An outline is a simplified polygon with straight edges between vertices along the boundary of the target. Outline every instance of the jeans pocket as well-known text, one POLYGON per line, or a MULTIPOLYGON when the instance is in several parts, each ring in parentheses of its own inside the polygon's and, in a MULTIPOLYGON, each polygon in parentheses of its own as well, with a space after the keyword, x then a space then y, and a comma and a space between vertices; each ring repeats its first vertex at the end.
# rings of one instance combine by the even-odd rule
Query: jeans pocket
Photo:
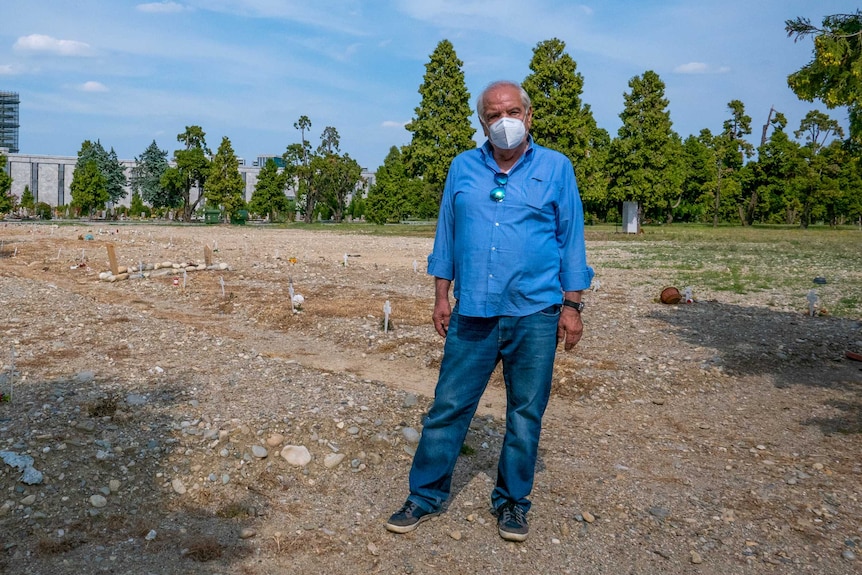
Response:
POLYGON ((540 311, 539 313, 547 317, 555 317, 560 315, 562 304, 554 304, 540 311))

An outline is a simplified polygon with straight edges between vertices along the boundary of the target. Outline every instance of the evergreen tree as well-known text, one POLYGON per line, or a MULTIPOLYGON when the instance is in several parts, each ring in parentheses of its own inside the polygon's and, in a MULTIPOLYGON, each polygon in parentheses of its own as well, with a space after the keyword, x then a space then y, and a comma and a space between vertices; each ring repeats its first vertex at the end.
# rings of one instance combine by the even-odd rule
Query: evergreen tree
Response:
POLYGON ((211 150, 207 146, 203 129, 199 126, 186 126, 185 132, 177 135, 177 141, 185 144, 185 148, 176 150, 174 154, 175 167, 168 167, 164 172, 160 181, 161 187, 165 189, 169 197, 181 197, 182 213, 183 221, 190 221, 193 213, 203 196, 200 191, 204 189, 209 168, 211 150), (191 188, 197 189, 199 193, 195 199, 191 199, 191 188))
POLYGON ((70 186, 73 206, 81 209, 81 213, 86 213, 92 217, 94 211, 104 209, 106 204, 109 200, 106 181, 97 164, 96 160, 91 160, 75 168, 73 175, 73 180, 70 186))
POLYGON ((126 196, 126 179, 124 167, 119 161, 113 147, 108 153, 98 140, 94 143, 86 139, 78 153, 78 159, 76 163, 76 169, 91 161, 95 162, 103 177, 110 202, 116 203, 126 196))
POLYGON ((282 221, 289 216, 290 202, 285 192, 287 171, 280 172, 277 163, 274 158, 269 158, 259 173, 257 182, 249 204, 249 209, 254 213, 268 216, 270 222, 282 221))
POLYGON ((712 144, 714 137, 708 129, 703 129, 698 136, 689 136, 683 143, 682 155, 685 168, 685 178, 682 184, 682 195, 680 205, 674 210, 675 220, 689 222, 705 222, 711 209, 713 193, 715 188, 716 174, 716 166, 712 144))
POLYGON ((140 194, 136 191, 132 193, 132 197, 130 203, 129 212, 131 217, 146 217, 146 215, 150 213, 150 209, 145 205, 140 194))
POLYGON ((429 196, 423 193, 424 189, 424 184, 421 180, 410 178, 407 172, 402 152, 398 147, 392 146, 382 165, 377 171, 375 184, 369 189, 366 204, 366 218, 371 222, 376 224, 397 223, 411 216, 423 219, 432 218, 436 215, 437 205, 433 202, 428 205, 422 205, 422 198, 429 196))
POLYGON ((630 79, 629 86, 632 92, 624 94, 625 107, 620 116, 622 123, 617 137, 611 144, 608 169, 611 175, 610 196, 617 201, 639 201, 642 217, 662 218, 669 223, 673 218, 673 204, 680 199, 684 174, 679 136, 673 130, 668 107, 668 100, 664 98, 664 84, 654 71, 646 71, 643 76, 630 79))
POLYGON ((536 143, 556 150, 566 155, 572 161, 576 175, 580 192, 586 211, 603 214, 607 207, 607 180, 605 166, 610 138, 605 130, 598 128, 589 105, 582 102, 583 78, 577 71, 577 64, 565 51, 565 43, 557 38, 537 43, 529 66, 531 71, 522 84, 532 100, 533 112, 531 135, 536 143))
POLYGON ((0 214, 4 214, 12 211, 15 207, 15 197, 11 194, 12 180, 11 176, 6 172, 7 160, 5 155, 0 154, 0 214))
POLYGON ((166 207, 173 208, 182 206, 182 196, 178 194, 170 194, 161 184, 161 178, 169 166, 167 151, 159 149, 154 139, 140 156, 135 158, 135 165, 131 171, 130 184, 133 194, 138 193, 141 199, 156 208, 166 207))
POLYGON ((475 132, 471 122, 470 96, 466 86, 462 69, 463 63, 457 56, 452 43, 442 39, 431 54, 419 91, 421 98, 420 105, 415 108, 415 116, 405 127, 412 135, 411 141, 405 152, 404 162, 410 175, 424 180, 435 202, 439 205, 449 166, 453 158, 462 152, 475 147, 473 136, 475 132))
POLYGON ((20 200, 19 206, 25 210, 25 216, 29 216, 31 211, 34 210, 35 204, 35 198, 30 189, 26 184, 20 200))
POLYGON ((747 223, 745 219, 745 208, 741 195, 742 188, 739 177, 745 158, 751 158, 755 148, 743 138, 751 133, 751 117, 745 114, 744 105, 740 100, 733 100, 727 104, 732 116, 723 123, 723 131, 714 140, 713 147, 717 164, 717 178, 714 197, 713 226, 717 226, 719 219, 732 219, 734 210, 738 214, 743 225, 747 223))
POLYGON ((810 35, 814 37, 814 58, 810 63, 788 77, 788 85, 800 99, 811 102, 817 97, 830 109, 840 106, 849 106, 850 136, 857 144, 862 144, 862 74, 859 69, 862 58, 862 11, 857 10, 854 14, 839 14, 827 16, 823 19, 821 28, 814 27, 806 17, 785 21, 787 34, 796 41, 810 35))
POLYGON ((776 223, 794 223, 798 210, 798 203, 788 184, 796 178, 803 168, 800 147, 795 141, 791 140, 785 130, 787 122, 784 115, 778 111, 770 121, 773 130, 767 141, 759 147, 757 161, 749 163, 747 167, 751 170, 752 176, 746 183, 749 199, 747 210, 747 220, 752 223, 756 221, 776 223))
POLYGON ((244 189, 245 185, 239 172, 239 162, 228 137, 224 137, 216 153, 210 163, 206 181, 204 194, 208 203, 212 207, 222 206, 228 219, 245 206, 244 189))
POLYGON ((289 145, 285 153, 285 160, 286 166, 290 166, 291 175, 298 181, 297 192, 297 203, 303 216, 303 220, 309 224, 312 220, 315 206, 318 198, 310 184, 311 176, 310 168, 311 160, 311 145, 306 138, 306 133, 310 131, 312 124, 308 116, 302 115, 294 124, 294 128, 300 131, 302 143, 289 145))

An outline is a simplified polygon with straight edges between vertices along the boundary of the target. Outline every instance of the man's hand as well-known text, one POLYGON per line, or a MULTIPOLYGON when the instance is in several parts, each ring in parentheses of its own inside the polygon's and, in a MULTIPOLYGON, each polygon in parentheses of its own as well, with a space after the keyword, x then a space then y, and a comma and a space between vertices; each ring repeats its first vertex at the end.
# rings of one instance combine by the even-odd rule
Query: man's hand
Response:
POLYGON ((445 338, 448 330, 449 322, 451 315, 451 305, 449 299, 449 289, 452 281, 437 277, 435 280, 435 304, 432 317, 434 326, 436 330, 441 336, 445 338))
POLYGON ((572 350, 581 338, 583 331, 583 325, 580 312, 564 305, 561 310, 557 333, 557 344, 564 340, 564 348, 566 352, 572 350))
POLYGON ((451 312, 451 306, 448 298, 446 299, 436 299, 432 318, 435 329, 441 336, 445 338, 447 334, 451 312))

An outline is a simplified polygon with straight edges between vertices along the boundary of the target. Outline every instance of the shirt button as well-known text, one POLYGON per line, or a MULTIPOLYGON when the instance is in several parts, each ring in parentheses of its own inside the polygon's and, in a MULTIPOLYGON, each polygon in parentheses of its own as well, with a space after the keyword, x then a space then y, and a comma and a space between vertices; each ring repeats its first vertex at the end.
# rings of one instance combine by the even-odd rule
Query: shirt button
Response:
POLYGON ((495 226, 499 227, 497 226, 501 225, 497 222, 495 222, 495 226))
POLYGON ((496 251, 496 247, 492 247, 491 250, 492 251, 496 251))
POLYGON ((489 274, 489 278, 493 278, 494 277, 493 274, 489 274))

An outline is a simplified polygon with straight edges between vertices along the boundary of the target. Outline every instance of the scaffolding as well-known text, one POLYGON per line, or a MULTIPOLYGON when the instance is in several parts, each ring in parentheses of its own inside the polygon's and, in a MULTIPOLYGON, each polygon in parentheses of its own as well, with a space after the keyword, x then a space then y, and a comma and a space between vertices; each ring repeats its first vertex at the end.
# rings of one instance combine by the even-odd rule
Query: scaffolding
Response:
POLYGON ((0 148, 7 148, 9 152, 15 154, 19 153, 19 110, 20 98, 17 92, 0 91, 0 148))

